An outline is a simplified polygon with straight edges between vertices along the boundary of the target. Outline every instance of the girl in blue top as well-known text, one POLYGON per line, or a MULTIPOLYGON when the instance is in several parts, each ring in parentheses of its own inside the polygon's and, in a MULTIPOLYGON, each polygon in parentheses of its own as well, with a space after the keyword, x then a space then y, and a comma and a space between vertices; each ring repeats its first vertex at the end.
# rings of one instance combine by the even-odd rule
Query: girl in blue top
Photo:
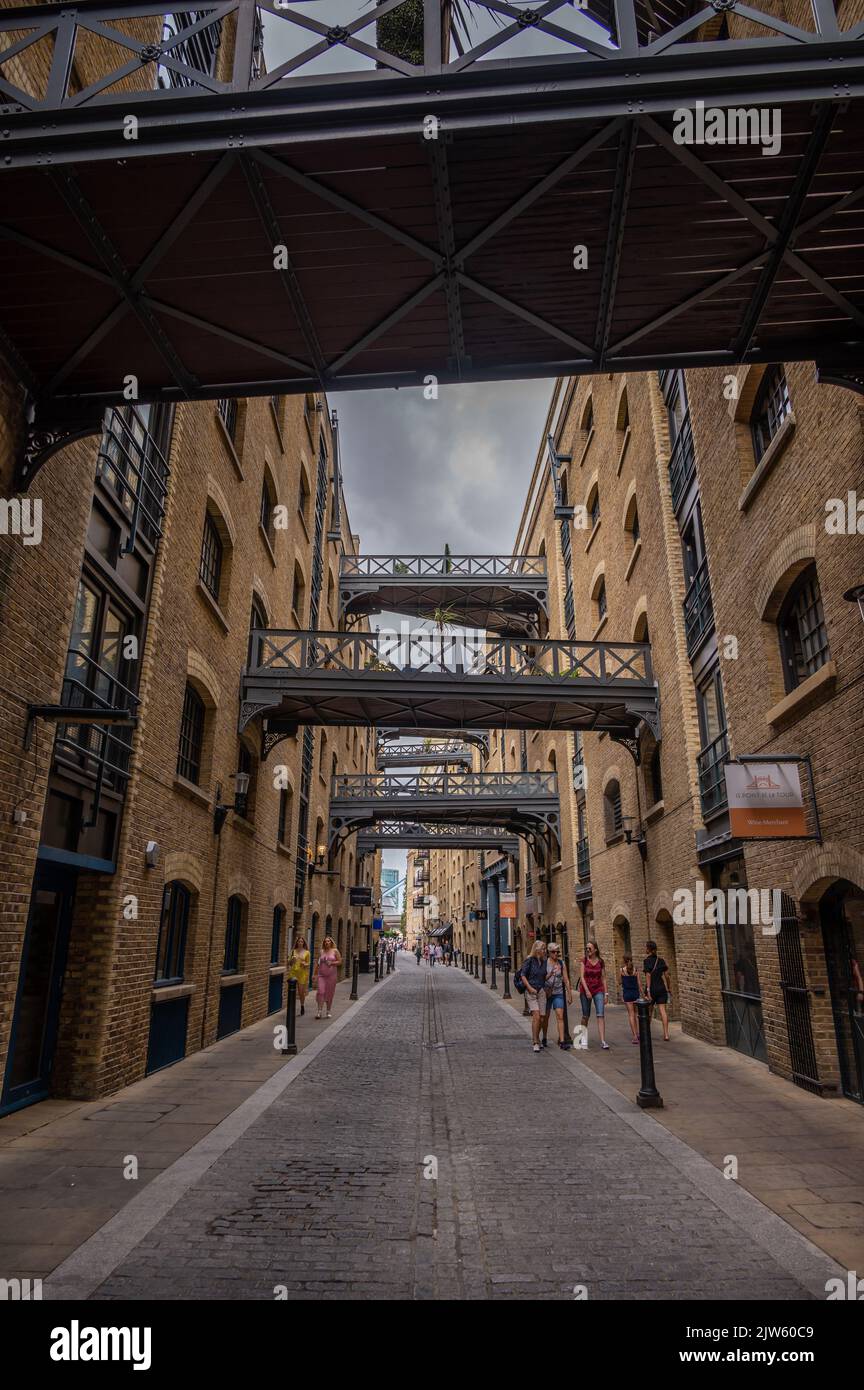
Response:
POLYGON ((636 1004, 640 996, 640 989, 638 976, 631 956, 624 956, 621 974, 622 999, 626 1006, 632 1035, 631 1040, 632 1044, 638 1044, 639 1040, 638 1021, 636 1004))

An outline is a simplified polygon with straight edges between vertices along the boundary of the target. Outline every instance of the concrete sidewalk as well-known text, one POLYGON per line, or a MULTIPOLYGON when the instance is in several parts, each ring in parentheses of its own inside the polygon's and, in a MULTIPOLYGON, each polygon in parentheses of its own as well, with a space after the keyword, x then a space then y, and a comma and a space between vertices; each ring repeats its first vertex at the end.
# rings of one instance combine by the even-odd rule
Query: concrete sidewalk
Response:
MULTIPOLYGON (((273 1048, 274 1028, 285 1021, 282 1010, 100 1101, 47 1100, 0 1118, 0 1277, 44 1277, 149 1183, 208 1134, 290 1060, 273 1048), (128 1155, 138 1160, 137 1180, 124 1177, 128 1155)), ((309 993, 305 1017, 297 1017, 296 1039, 299 1053, 333 1025, 315 1019, 314 994, 309 993)), ((351 1008, 350 978, 337 986, 332 1015, 335 1022, 351 1008)), ((373 973, 359 976, 359 998, 376 986, 373 973)))
MULTIPOLYGON (((738 1183, 847 1269, 864 1270, 864 1108, 849 1100, 819 1098, 768 1071, 766 1066, 733 1050, 714 1047, 684 1034, 678 1024, 672 1023, 670 1043, 664 1043, 658 1019, 652 1031, 657 1086, 665 1106, 649 1113, 662 1125, 721 1170, 735 1157, 738 1183)), ((590 1026, 588 1051, 577 1049, 571 1055, 634 1102, 640 1083, 639 1047, 633 1046, 625 1007, 611 1004, 607 1011, 608 1052, 601 1050, 593 1016, 590 1026)), ((521 1015, 524 999, 513 990, 512 1007, 521 1015)), ((570 1011, 571 1025, 579 1019, 578 1001, 570 1011)), ((499 975, 496 992, 501 996, 504 986, 499 975)), ((557 1035, 552 1020, 549 1039, 557 1035)))

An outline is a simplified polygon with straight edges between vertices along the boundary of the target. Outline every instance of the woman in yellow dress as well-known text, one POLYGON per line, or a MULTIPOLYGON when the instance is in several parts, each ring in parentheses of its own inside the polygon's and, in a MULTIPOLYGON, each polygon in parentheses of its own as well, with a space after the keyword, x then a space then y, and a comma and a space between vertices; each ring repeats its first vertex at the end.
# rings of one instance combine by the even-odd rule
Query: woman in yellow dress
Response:
POLYGON ((309 979, 310 953, 305 937, 301 935, 295 939, 287 968, 287 980, 293 978, 297 983, 297 992, 300 1003, 300 1009, 301 1015, 305 1014, 305 1000, 308 988, 309 979))

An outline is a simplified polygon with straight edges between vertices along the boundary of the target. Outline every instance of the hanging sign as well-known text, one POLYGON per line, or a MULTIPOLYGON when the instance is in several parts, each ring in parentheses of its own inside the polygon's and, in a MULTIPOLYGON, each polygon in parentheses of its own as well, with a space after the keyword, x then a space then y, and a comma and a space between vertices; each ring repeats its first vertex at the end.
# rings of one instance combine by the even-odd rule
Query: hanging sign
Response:
POLYGON ((371 906, 372 902, 372 890, 370 885, 349 886, 349 904, 352 906, 371 906))
POLYGON ((516 909, 516 893, 503 891, 499 895, 499 916, 504 919, 511 919, 515 920, 517 914, 516 909))
POLYGON ((728 762, 724 770, 732 836, 745 839, 780 838, 809 838, 805 817, 803 798, 798 767, 794 762, 742 763, 728 762))

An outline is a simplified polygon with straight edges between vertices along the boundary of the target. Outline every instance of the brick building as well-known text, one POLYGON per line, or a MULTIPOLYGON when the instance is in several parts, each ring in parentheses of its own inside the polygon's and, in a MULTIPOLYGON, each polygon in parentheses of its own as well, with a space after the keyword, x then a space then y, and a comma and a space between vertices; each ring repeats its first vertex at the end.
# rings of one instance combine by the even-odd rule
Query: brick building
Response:
MULTIPOLYGON (((38 478, 44 533, 38 546, 10 533, 2 537, 2 812, 3 913, 0 1057, 8 1106, 47 1094, 101 1096, 283 1006, 285 964, 294 929, 301 929, 315 949, 331 933, 347 959, 364 942, 360 910, 348 904, 348 886, 375 879, 374 857, 358 873, 353 836, 328 871, 325 828, 332 776, 368 767, 370 737, 359 730, 301 730, 262 759, 256 739, 237 736, 239 679, 244 664, 255 659, 255 628, 336 627, 338 557, 356 547, 335 473, 333 430, 325 399, 310 396, 111 410, 101 442, 81 441, 55 455, 38 478), (56 704, 90 712, 80 724, 28 718, 28 706, 56 704)), ((7 385, 3 469, 9 478, 15 442, 15 397, 7 385)))
MULTIPOLYGON (((688 1032, 715 1044, 733 1046, 821 1094, 864 1097, 864 814, 854 790, 862 765, 864 630, 857 607, 842 595, 862 578, 864 545, 854 506, 861 475, 862 412, 854 393, 818 382, 812 364, 747 368, 561 380, 556 384, 518 531, 515 552, 547 556, 551 637, 648 642, 660 694, 661 740, 644 731, 633 751, 603 734, 491 733, 486 770, 557 771, 560 797, 560 861, 541 872, 523 845, 519 863, 491 862, 486 854, 469 870, 473 891, 489 918, 482 935, 490 952, 498 938, 520 958, 538 933, 565 935, 574 964, 588 936, 596 937, 607 963, 613 997, 625 953, 641 964, 645 939, 654 938, 670 967, 673 1014, 688 1032), (749 755, 794 757, 804 792, 805 829, 822 839, 743 841, 731 833, 724 774, 727 762, 749 755), (687 920, 687 891, 696 905, 712 888, 749 905, 744 921, 687 920), (497 890, 517 888, 518 915, 511 932, 494 911, 497 890), (545 439, 554 436, 559 489, 557 498, 545 439), (756 918, 754 890, 771 898, 771 914, 756 918), (560 520, 561 506, 575 508, 572 520, 560 520)), ((435 864, 432 875, 441 885, 441 911, 457 921, 457 943, 473 949, 461 875, 435 864)))

